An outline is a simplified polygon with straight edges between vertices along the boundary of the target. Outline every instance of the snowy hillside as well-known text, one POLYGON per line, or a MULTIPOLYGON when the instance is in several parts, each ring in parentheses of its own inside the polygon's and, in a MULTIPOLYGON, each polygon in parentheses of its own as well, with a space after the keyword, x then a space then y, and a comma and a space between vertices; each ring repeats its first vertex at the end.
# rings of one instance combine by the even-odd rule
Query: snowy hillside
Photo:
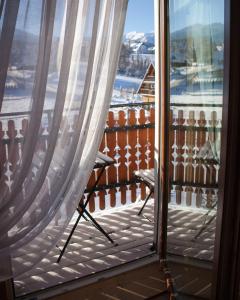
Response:
POLYGON ((133 53, 145 53, 143 54, 152 53, 154 50, 154 33, 146 33, 133 31, 126 34, 124 38, 124 44, 128 45, 131 49, 133 53))
MULTIPOLYGON (((181 29, 171 33, 171 56, 173 55, 176 57, 172 59, 184 62, 184 61, 188 61, 189 52, 193 47, 198 48, 202 45, 206 45, 206 48, 209 48, 209 43, 213 43, 211 44, 213 56, 218 56, 223 54, 223 39, 224 25, 220 23, 214 23, 210 25, 212 26, 206 25, 196 24, 181 29), (189 45, 190 41, 194 41, 194 45, 189 45)), ((154 36, 154 32, 146 33, 133 31, 125 34, 123 42, 125 46, 129 49, 132 54, 154 54, 155 46, 154 36)), ((223 59, 221 57, 217 60, 223 59)))

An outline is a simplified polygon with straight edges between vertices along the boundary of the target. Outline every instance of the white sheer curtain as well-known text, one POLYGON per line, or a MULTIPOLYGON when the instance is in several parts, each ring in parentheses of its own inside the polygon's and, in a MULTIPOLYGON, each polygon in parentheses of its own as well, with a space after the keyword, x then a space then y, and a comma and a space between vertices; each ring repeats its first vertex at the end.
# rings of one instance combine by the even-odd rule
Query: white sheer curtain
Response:
MULTIPOLYGON (((27 126, 21 134, 23 138, 18 140, 18 157, 13 164, 11 158, 16 156, 16 147, 8 147, 7 154, 0 159, 6 159, 0 180, 0 260, 6 262, 0 266, 0 279, 2 280, 25 272, 44 257, 57 242, 70 220, 81 197, 90 175, 101 139, 111 96, 120 48, 128 0, 44 0, 25 0, 13 1, 1 1, 2 11, 0 24, 1 28, 0 49, 0 103, 2 113, 19 114, 22 110, 27 111, 27 126), (6 171, 11 170, 10 181, 6 182, 6 171), (14 88, 7 88, 7 82, 13 82, 14 88)), ((4 123, 11 116, 2 114, 0 121, 4 123)))

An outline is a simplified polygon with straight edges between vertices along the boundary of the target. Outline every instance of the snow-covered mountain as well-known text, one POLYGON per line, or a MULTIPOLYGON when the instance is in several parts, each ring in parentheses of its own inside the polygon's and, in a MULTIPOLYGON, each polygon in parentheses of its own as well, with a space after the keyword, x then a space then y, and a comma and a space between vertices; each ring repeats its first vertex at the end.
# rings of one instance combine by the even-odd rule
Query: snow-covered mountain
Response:
POLYGON ((138 42, 149 43, 154 44, 154 33, 147 33, 132 31, 134 32, 130 32, 125 35, 125 41, 133 41, 138 42))
MULTIPOLYGON (((171 51, 174 51, 174 56, 180 56, 183 54, 187 55, 187 48, 190 48, 189 43, 195 39, 195 48, 198 48, 200 43, 207 46, 205 47, 209 47, 208 43, 212 43, 213 52, 220 52, 219 47, 223 47, 223 36, 224 28, 223 24, 219 23, 214 23, 210 25, 212 26, 198 24, 192 25, 176 31, 171 33, 171 51)), ((132 53, 137 54, 153 54, 155 49, 154 32, 146 33, 133 31, 125 34, 123 42, 129 49, 132 53)), ((188 60, 185 56, 183 60, 188 60)))
POLYGON ((154 34, 153 32, 149 33, 146 33, 133 31, 128 33, 124 36, 124 44, 128 45, 132 51, 134 53, 138 54, 142 54, 153 53, 154 49, 154 34))

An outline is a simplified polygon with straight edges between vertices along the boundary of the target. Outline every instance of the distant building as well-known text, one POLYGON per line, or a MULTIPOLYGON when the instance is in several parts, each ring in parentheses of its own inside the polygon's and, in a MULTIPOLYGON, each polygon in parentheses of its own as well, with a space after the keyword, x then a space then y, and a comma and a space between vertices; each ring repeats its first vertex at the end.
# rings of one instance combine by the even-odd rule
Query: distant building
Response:
POLYGON ((151 62, 147 70, 141 83, 137 92, 138 95, 139 93, 142 97, 144 102, 151 102, 155 100, 155 66, 153 62, 151 62))

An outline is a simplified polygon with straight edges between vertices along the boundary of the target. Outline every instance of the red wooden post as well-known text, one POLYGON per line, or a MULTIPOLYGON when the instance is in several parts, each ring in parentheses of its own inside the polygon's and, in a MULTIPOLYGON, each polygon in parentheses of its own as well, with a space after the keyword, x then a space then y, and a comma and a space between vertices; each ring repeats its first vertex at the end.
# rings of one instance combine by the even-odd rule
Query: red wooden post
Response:
MULTIPOLYGON (((201 149, 206 142, 206 133, 205 128, 206 124, 205 113, 204 111, 200 111, 200 116, 198 122, 199 130, 197 136, 197 146, 199 150, 201 149)), ((204 183, 204 165, 202 161, 200 160, 197 161, 196 174, 196 183, 199 185, 203 185, 204 183)), ((200 187, 196 189, 196 205, 197 207, 201 207, 202 203, 202 199, 203 191, 200 187)))
MULTIPOLYGON (((174 164, 173 166, 174 160, 172 155, 174 152, 174 131, 172 127, 171 127, 173 124, 173 111, 171 108, 169 115, 169 150, 168 154, 169 160, 169 176, 170 190, 172 190, 172 184, 171 184, 174 179, 174 164)), ((169 202, 171 201, 171 197, 169 197, 169 202)))
MULTIPOLYGON (((130 148, 130 154, 131 154, 130 158, 131 162, 129 166, 129 180, 133 179, 134 175, 134 171, 137 170, 137 166, 136 162, 137 156, 136 157, 137 150, 136 146, 137 142, 137 130, 135 129, 129 131, 128 139, 130 148)), ((136 125, 137 121, 136 114, 136 110, 131 109, 129 112, 129 118, 128 122, 130 126, 136 125)), ((132 184, 131 186, 130 184, 131 196, 131 202, 134 202, 136 199, 136 184, 132 184)))
MULTIPOLYGON (((107 146, 109 150, 108 155, 112 158, 114 159, 115 154, 116 140, 116 133, 114 132, 108 132, 106 137, 107 145, 107 146)), ((109 183, 113 183, 117 182, 117 176, 116 169, 115 165, 111 165, 108 169, 108 179, 109 183)), ((108 128, 113 128, 115 124, 114 115, 114 114, 111 110, 108 114, 108 118, 107 125, 108 123, 108 128)), ((115 207, 116 203, 115 189, 110 189, 109 193, 110 195, 110 203, 111 207, 115 207)))
POLYGON ((2 129, 2 122, 0 122, 0 142, 1 140, 0 145, 0 177, 2 178, 4 170, 4 164, 6 160, 6 151, 5 146, 3 142, 3 139, 4 133, 2 129))
MULTIPOLYGON (((154 138, 155 132, 155 127, 147 129, 149 130, 149 135, 150 151, 150 159, 149 166, 150 168, 154 168, 154 156, 155 140, 155 136, 154 138)), ((155 110, 154 108, 150 108, 150 115, 149 120, 151 124, 155 124, 155 110)))
MULTIPOLYGON (((177 155, 176 162, 177 162, 176 169, 176 181, 178 182, 182 182, 184 181, 184 177, 183 156, 182 156, 184 152, 183 148, 184 144, 185 136, 185 131, 183 130, 181 130, 181 126, 183 126, 184 122, 183 114, 183 110, 179 110, 178 113, 178 117, 176 118, 176 122, 180 129, 176 130, 176 147, 177 145, 176 151, 177 155)), ((182 185, 178 185, 175 187, 176 193, 176 202, 177 204, 181 204, 182 200, 181 201, 182 195, 182 185)))
MULTIPOLYGON (((187 147, 186 152, 188 156, 186 160, 187 164, 186 169, 186 181, 190 183, 194 183, 194 174, 193 161, 193 157, 194 153, 193 150, 195 143, 195 131, 194 127, 196 122, 195 119, 194 111, 189 111, 189 117, 187 121, 188 127, 186 134, 186 145, 187 147)), ((193 188, 190 184, 189 186, 187 186, 185 190, 186 192, 186 205, 191 206, 192 202, 192 198, 193 188)))

